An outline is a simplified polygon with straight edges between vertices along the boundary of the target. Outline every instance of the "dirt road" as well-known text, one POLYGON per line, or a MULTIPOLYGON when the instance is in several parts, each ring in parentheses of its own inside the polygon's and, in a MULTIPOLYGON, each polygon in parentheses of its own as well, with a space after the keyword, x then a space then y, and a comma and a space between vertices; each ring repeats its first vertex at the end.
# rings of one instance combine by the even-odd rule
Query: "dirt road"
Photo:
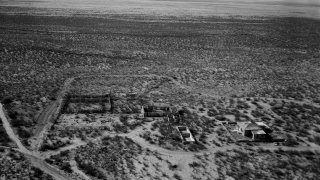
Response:
POLYGON ((50 128, 52 124, 51 121, 55 119, 59 112, 59 109, 62 104, 63 97, 67 92, 74 78, 70 78, 65 81, 65 82, 59 94, 58 95, 57 100, 53 102, 42 112, 38 118, 37 123, 37 124, 33 133, 34 134, 32 143, 31 144, 31 148, 37 151, 38 151, 41 145, 45 135, 46 131, 50 128))
POLYGON ((33 132, 34 136, 38 137, 41 132, 48 122, 50 118, 49 118, 51 115, 52 114, 56 111, 58 103, 56 102, 58 101, 53 101, 55 102, 51 102, 49 106, 43 111, 41 113, 39 117, 38 118, 37 122, 38 122, 33 132))
MULTIPOLYGON (((38 168, 45 172, 45 173, 49 174, 55 178, 57 180, 65 180, 72 179, 70 178, 59 170, 47 164, 44 160, 45 159, 40 158, 40 155, 36 152, 29 151, 21 142, 17 135, 14 132, 11 126, 6 117, 3 108, 3 106, 0 102, 0 116, 3 123, 3 125, 7 133, 11 140, 17 144, 18 148, 16 150, 24 154, 30 161, 33 166, 38 168)), ((15 150, 15 148, 10 148, 13 150, 15 150)))
POLYGON ((35 128, 33 140, 31 144, 31 148, 35 150, 37 150, 39 149, 45 134, 47 128, 48 129, 50 125, 50 120, 53 114, 56 112, 58 105, 57 101, 55 101, 49 105, 41 114, 38 119, 39 124, 36 125, 36 130, 35 128))

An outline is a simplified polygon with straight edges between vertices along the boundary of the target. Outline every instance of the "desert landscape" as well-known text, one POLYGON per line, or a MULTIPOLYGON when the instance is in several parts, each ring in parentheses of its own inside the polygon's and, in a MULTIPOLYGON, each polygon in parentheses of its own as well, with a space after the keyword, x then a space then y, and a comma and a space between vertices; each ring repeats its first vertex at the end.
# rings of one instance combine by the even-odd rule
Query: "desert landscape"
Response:
POLYGON ((320 4, 317 0, 295 0, 278 1, 272 0, 243 0, 235 1, 205 0, 198 1, 186 0, 105 0, 78 0, 50 0, 28 1, 0 1, 0 179, 73 179, 77 180, 120 179, 168 179, 172 180, 205 179, 316 179, 320 174, 320 4))

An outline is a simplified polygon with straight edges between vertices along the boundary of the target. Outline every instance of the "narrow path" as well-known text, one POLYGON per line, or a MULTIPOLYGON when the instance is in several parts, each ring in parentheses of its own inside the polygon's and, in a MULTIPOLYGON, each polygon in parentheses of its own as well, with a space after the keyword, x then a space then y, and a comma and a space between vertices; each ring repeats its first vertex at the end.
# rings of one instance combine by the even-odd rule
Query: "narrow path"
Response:
POLYGON ((63 151, 75 149, 76 148, 87 144, 86 142, 80 141, 82 142, 78 141, 80 142, 73 142, 76 144, 71 144, 73 145, 63 147, 56 150, 41 152, 40 155, 43 159, 48 158, 53 155, 55 155, 59 154, 63 151))

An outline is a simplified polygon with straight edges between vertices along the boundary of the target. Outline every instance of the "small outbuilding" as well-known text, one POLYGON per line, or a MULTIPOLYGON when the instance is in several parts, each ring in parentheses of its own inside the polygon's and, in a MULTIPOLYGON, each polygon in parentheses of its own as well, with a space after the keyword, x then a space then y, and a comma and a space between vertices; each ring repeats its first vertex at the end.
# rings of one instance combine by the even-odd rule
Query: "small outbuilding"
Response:
POLYGON ((235 130, 244 136, 251 138, 254 140, 259 140, 267 138, 267 134, 265 130, 268 126, 267 127, 264 123, 246 122, 238 122, 235 130))

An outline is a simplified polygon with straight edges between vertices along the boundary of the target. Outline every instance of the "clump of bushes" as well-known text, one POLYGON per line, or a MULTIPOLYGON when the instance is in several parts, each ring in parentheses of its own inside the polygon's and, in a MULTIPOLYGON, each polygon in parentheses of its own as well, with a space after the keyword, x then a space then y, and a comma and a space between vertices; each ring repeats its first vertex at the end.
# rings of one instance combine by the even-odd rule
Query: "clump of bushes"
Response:
POLYGON ((291 147, 294 146, 299 145, 299 143, 298 143, 296 138, 289 134, 288 133, 287 138, 285 142, 283 142, 283 145, 291 147))

